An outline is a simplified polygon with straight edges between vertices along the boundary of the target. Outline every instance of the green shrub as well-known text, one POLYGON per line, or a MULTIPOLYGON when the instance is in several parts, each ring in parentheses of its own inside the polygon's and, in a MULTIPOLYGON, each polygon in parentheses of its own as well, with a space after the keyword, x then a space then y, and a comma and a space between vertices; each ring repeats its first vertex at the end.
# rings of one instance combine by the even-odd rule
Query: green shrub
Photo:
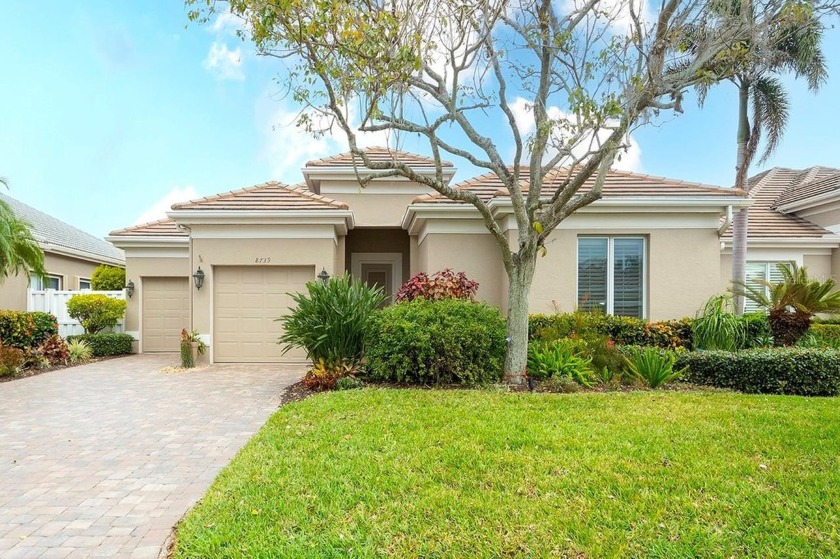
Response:
POLYGON ((548 341, 568 337, 574 334, 582 338, 592 334, 607 336, 616 344, 629 345, 645 345, 668 348, 683 347, 691 348, 691 320, 686 318, 678 320, 661 321, 649 323, 643 319, 579 311, 574 313, 556 314, 552 315, 538 314, 529 316, 529 339, 548 341))
POLYGON ((482 384, 500 381, 506 349, 506 323, 499 310, 482 303, 453 299, 434 301, 419 298, 412 301, 393 305, 373 313, 367 346, 368 374, 374 379, 420 384, 482 384))
POLYGON ((692 339, 695 348, 706 350, 720 350, 733 351, 744 346, 746 338, 746 334, 743 323, 734 312, 732 299, 731 295, 717 295, 708 299, 704 306, 698 313, 692 324, 692 339))
POLYGON ((352 390, 359 389, 363 388, 364 384, 359 378, 352 376, 346 376, 338 379, 338 380, 334 386, 335 390, 352 390))
POLYGON ((58 325, 55 316, 44 312, 0 311, 0 339, 4 345, 24 349, 36 347, 50 337, 58 334, 58 325))
POLYGON ((133 338, 130 334, 118 333, 98 333, 96 334, 89 334, 68 336, 67 340, 69 344, 75 341, 84 341, 90 348, 94 357, 121 355, 131 354, 133 338))
POLYGON ((315 362, 323 359, 328 365, 346 361, 357 362, 363 357, 365 338, 372 313, 386 299, 380 287, 372 287, 361 281, 352 281, 349 275, 345 274, 330 279, 327 283, 316 281, 306 283, 307 293, 289 294, 297 305, 285 316, 278 319, 285 331, 277 342, 284 345, 283 353, 295 348, 304 348, 309 359, 315 362))
POLYGON ((89 361, 93 355, 92 351, 88 343, 82 340, 73 340, 67 344, 67 346, 69 357, 69 362, 72 364, 80 364, 89 361))
POLYGON ((566 377, 584 386, 590 387, 595 384, 595 373, 591 365, 593 360, 589 357, 584 357, 578 354, 578 349, 573 340, 557 340, 549 342, 533 342, 528 345, 528 375, 539 380, 558 377, 566 377))
POLYGON ((126 284, 126 272, 124 268, 110 266, 102 264, 97 267, 93 272, 91 276, 91 289, 99 291, 119 291, 123 290, 126 284))
POLYGON ((645 347, 634 352, 627 360, 629 369, 633 377, 644 382, 651 388, 658 388, 663 385, 678 379, 685 373, 685 368, 674 370, 676 355, 673 351, 650 347, 645 347))
POLYGON ((828 323, 812 323, 808 334, 814 339, 816 347, 821 347, 840 348, 840 324, 828 323))
POLYGON ((764 348, 735 352, 713 351, 693 352, 680 355, 677 364, 688 369, 685 379, 690 382, 751 393, 783 394, 809 396, 835 396, 840 394, 840 351, 828 349, 778 348, 764 348))
POLYGON ((7 376, 11 376, 15 375, 24 363, 24 355, 22 350, 15 347, 0 345, 0 377, 7 376))
POLYGON ((67 309, 69 316, 79 321, 85 330, 85 334, 95 334, 105 329, 114 327, 124 317, 126 309, 126 301, 99 294, 81 294, 70 297, 67 303, 67 309))

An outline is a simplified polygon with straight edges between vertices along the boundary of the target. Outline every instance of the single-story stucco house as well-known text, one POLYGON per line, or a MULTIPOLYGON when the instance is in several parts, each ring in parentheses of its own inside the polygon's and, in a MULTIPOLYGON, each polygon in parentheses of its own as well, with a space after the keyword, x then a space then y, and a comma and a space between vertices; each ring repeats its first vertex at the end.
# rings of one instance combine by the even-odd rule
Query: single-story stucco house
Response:
POLYGON ((91 289, 90 280, 93 270, 101 264, 123 267, 125 263, 123 251, 110 243, 105 241, 4 194, 0 194, 0 200, 8 204, 16 216, 28 222, 32 227, 33 235, 43 250, 45 257, 46 278, 30 277, 23 274, 7 277, 0 286, 0 310, 27 310, 27 288, 40 289, 72 290, 91 289))
MULTIPOLYGON (((472 205, 453 202, 416 183, 395 178, 377 179, 361 190, 351 154, 308 162, 302 170, 304 182, 296 187, 272 182, 174 205, 168 219, 112 232, 107 239, 126 252, 127 276, 137 288, 128 305, 126 329, 134 335, 140 352, 175 351, 181 328, 196 329, 208 344, 212 362, 270 362, 303 358, 299 351, 282 356, 276 340, 280 332, 275 319, 287 312, 291 300, 287 293, 301 290, 323 270, 332 275, 346 271, 368 282, 383 285, 391 296, 411 274, 453 268, 480 282, 478 297, 505 310, 507 284, 497 247, 472 205)), ((840 237, 829 229, 840 222, 838 170, 818 168, 805 171, 774 169, 756 177, 750 197, 736 190, 618 171, 608 174, 602 199, 565 220, 549 237, 547 256, 540 259, 530 299, 531 312, 571 311, 580 305, 613 313, 658 320, 693 315, 708 298, 729 286, 732 212, 750 205, 754 235, 749 245, 750 277, 768 273, 772 262, 793 261, 808 265, 814 274, 826 276, 840 272, 840 237)), ((474 191, 489 203, 499 223, 512 237, 517 233, 509 198, 494 175, 483 175, 456 185, 474 191)), ((367 155, 376 159, 396 159, 412 166, 419 173, 435 173, 433 162, 425 157, 382 148, 370 148, 367 155)), ((451 181, 456 169, 447 163, 443 173, 451 181)), ((544 193, 552 192, 549 180, 544 193)))

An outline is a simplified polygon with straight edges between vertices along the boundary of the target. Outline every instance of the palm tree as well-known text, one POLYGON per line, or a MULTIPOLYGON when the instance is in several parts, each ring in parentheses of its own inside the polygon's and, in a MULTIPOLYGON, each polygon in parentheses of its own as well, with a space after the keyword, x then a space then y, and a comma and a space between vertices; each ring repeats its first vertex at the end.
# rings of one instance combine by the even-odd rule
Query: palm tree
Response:
MULTIPOLYGON (((44 256, 43 251, 32 233, 31 224, 17 217, 9 205, 0 199, 0 283, 13 274, 23 273, 27 275, 33 274, 42 277, 46 275, 44 264, 44 256)), ((8 181, 0 176, 0 183, 8 187, 8 181)))
MULTIPOLYGON (((756 30, 753 40, 738 45, 710 68, 715 78, 699 88, 699 98, 702 106, 709 87, 717 81, 729 80, 738 88, 738 125, 735 187, 748 192, 750 187, 748 179, 749 171, 763 136, 767 138, 759 163, 764 163, 780 144, 789 116, 789 97, 780 79, 779 74, 791 73, 798 78, 805 78, 811 91, 815 93, 828 77, 826 60, 822 50, 823 26, 817 13, 811 8, 796 4, 776 15, 771 22, 755 22, 751 2, 734 1, 724 5, 730 10, 724 17, 738 18, 756 30)), ((746 278, 746 254, 748 231, 748 208, 743 208, 735 214, 732 225, 733 237, 732 276, 734 282, 744 282, 746 278)), ((744 308, 744 297, 735 295, 735 312, 742 315, 744 308)))
POLYGON ((780 264, 778 269, 782 275, 782 281, 777 283, 762 280, 756 285, 749 285, 745 282, 735 282, 732 292, 754 302, 768 311, 768 318, 775 345, 780 346, 794 345, 810 328, 811 320, 817 313, 833 314, 840 313, 840 291, 836 290, 837 284, 832 278, 822 281, 810 278, 804 266, 780 264))

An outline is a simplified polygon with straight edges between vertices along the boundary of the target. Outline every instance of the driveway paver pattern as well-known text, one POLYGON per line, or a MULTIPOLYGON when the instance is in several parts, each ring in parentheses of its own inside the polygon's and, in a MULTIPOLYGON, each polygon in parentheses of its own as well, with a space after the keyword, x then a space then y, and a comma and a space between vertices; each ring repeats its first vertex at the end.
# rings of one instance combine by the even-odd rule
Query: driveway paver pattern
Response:
POLYGON ((177 355, 143 354, 94 363, 0 384, 0 555, 3 559, 101 557, 158 558, 173 526, 204 493, 217 474, 278 407, 283 388, 299 380, 304 367, 292 365, 215 365, 188 372, 162 372, 165 367, 177 364, 177 355))

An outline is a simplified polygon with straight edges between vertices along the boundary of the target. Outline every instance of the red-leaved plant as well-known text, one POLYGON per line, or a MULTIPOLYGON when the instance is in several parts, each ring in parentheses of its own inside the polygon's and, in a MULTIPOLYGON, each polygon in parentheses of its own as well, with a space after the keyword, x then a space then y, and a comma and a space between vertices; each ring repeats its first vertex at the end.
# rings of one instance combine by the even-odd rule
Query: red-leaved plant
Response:
POLYGON ((452 270, 447 268, 430 276, 422 272, 415 275, 402 285, 395 298, 396 302, 409 301, 422 297, 428 300, 453 299, 460 299, 473 300, 479 286, 478 282, 470 280, 463 271, 456 273, 452 270))

